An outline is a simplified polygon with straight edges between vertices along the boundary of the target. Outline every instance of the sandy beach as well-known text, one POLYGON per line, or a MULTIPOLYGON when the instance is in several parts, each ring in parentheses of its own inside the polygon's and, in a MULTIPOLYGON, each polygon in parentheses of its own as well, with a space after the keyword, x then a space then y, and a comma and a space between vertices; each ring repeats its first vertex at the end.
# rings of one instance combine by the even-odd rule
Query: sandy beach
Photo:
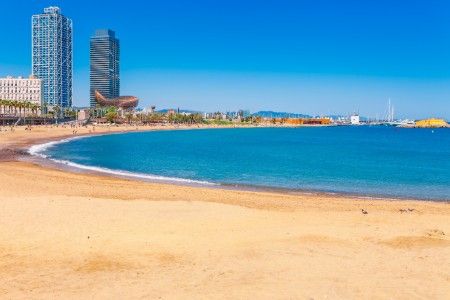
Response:
MULTIPOLYGON (((450 299, 450 206, 448 202, 432 201, 363 199, 342 196, 244 191, 143 182, 97 174, 73 172, 39 164, 27 158, 26 148, 34 144, 73 136, 150 129, 127 126, 83 128, 57 127, 34 127, 30 130, 20 127, 0 133, 0 298, 9 299, 318 299, 450 299)), ((173 129, 167 126, 152 129, 173 129)))

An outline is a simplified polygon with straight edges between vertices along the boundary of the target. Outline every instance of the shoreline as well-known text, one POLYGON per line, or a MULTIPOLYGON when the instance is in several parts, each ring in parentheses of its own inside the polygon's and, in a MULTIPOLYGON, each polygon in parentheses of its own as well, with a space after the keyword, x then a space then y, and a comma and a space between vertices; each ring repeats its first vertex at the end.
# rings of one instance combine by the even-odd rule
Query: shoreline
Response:
MULTIPOLYGON (((167 177, 156 174, 150 174, 138 173, 122 170, 116 170, 100 167, 82 165, 69 161, 60 161, 44 157, 39 152, 43 150, 37 150, 33 153, 32 147, 45 146, 49 144, 58 144, 67 142, 78 139, 105 135, 118 134, 122 134, 168 130, 197 130, 220 129, 231 129, 242 128, 246 129, 255 128, 274 128, 270 126, 259 127, 257 126, 228 127, 230 126, 218 127, 194 127, 188 126, 184 127, 170 126, 161 127, 155 128, 146 128, 135 130, 125 130, 109 132, 93 133, 89 133, 77 136, 64 136, 41 140, 39 142, 31 141, 23 147, 17 148, 21 154, 19 159, 25 161, 33 161, 43 167, 53 167, 63 171, 102 175, 117 178, 142 181, 143 182, 179 185, 191 187, 209 188, 240 191, 278 193, 292 195, 305 195, 315 197, 326 196, 339 198, 343 199, 348 198, 360 200, 399 201, 429 201, 441 203, 450 203, 450 199, 440 199, 418 198, 385 195, 365 194, 347 192, 295 189, 266 186, 216 183, 207 181, 183 178, 179 177, 167 177), (31 156, 31 160, 23 153, 26 152, 31 156)), ((297 128, 289 126, 288 128, 297 128)))
MULTIPOLYGON (((358 199, 346 196, 284 193, 269 191, 248 191, 138 181, 100 174, 63 170, 21 158, 30 143, 71 137, 72 128, 34 128, 29 132, 22 129, 0 135, 0 298, 15 299, 27 298, 96 299, 128 298, 199 299, 249 298, 342 299, 449 299, 450 266, 446 263, 450 246, 450 207, 449 202, 405 200, 390 200, 358 199)), ((89 133, 89 128, 79 129, 79 134, 89 133)))

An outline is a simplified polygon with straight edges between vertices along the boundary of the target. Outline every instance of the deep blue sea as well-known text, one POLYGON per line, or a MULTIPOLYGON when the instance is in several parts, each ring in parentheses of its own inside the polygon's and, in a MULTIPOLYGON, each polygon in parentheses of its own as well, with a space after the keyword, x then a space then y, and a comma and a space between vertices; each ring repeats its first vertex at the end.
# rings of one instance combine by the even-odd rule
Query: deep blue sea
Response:
POLYGON ((407 129, 377 126, 353 127, 258 128, 161 131, 105 135, 72 140, 67 142, 41 147, 42 153, 52 159, 92 169, 158 180, 169 178, 182 181, 187 180, 226 185, 247 186, 309 191, 347 193, 359 195, 444 200, 450 200, 450 129, 407 129))

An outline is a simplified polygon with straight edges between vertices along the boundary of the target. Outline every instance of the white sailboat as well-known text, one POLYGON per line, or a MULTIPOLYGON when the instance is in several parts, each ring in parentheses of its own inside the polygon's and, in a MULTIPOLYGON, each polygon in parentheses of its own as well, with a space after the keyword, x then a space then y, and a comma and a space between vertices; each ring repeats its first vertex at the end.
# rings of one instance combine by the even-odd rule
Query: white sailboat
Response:
POLYGON ((386 118, 385 117, 386 121, 382 124, 388 126, 396 126, 400 125, 400 122, 396 122, 395 120, 394 113, 394 107, 391 102, 391 100, 389 97, 388 104, 388 108, 386 118))
POLYGON ((395 120, 394 111, 394 107, 391 102, 391 100, 389 97, 388 104, 388 108, 387 113, 386 120, 383 124, 383 125, 390 126, 395 126, 408 127, 413 126, 415 125, 415 121, 407 119, 403 120, 395 120))

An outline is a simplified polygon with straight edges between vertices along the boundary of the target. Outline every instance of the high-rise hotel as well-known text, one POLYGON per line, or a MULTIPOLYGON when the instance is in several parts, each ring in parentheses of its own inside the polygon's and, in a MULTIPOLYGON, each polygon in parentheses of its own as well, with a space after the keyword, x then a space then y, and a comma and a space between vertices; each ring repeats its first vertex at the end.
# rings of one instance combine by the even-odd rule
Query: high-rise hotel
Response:
POLYGON ((43 81, 43 103, 51 106, 70 107, 72 104, 72 21, 68 18, 61 14, 60 8, 56 7, 49 7, 44 9, 44 14, 32 15, 32 74, 43 81))
POLYGON ((91 107, 96 107, 95 94, 96 89, 104 96, 110 99, 119 97, 120 91, 119 63, 120 49, 119 41, 115 36, 115 32, 111 30, 97 30, 90 40, 90 103, 91 107))

